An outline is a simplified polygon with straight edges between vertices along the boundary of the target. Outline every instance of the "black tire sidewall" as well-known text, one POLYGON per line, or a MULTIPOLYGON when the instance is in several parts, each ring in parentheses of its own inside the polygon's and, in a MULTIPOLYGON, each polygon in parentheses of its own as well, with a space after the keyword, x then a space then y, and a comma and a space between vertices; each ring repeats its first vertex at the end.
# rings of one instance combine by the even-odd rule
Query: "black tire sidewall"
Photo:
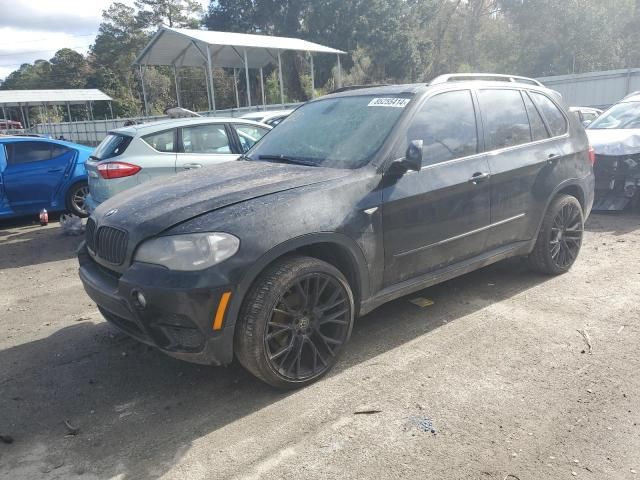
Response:
POLYGON ((556 217, 566 205, 571 204, 579 209, 581 224, 584 231, 584 215, 581 204, 575 197, 568 195, 563 195, 554 199, 545 216, 542 227, 540 231, 536 245, 536 248, 541 250, 533 253, 543 260, 544 265, 537 265, 536 269, 545 273, 553 275, 558 275, 568 272, 574 264, 578 257, 582 246, 582 239, 576 256, 567 267, 559 267, 553 260, 549 247, 551 239, 553 223, 556 217))
POLYGON ((236 333, 236 350, 238 359, 242 365, 259 378, 277 388, 291 389, 300 387, 313 383, 331 370, 340 356, 351 335, 354 321, 354 297, 348 281, 338 269, 323 261, 312 257, 295 256, 277 262, 260 276, 245 299, 241 312, 241 316, 236 333), (329 366, 317 375, 298 381, 282 376, 274 370, 267 356, 268 354, 265 343, 265 332, 274 307, 295 280, 310 273, 322 273, 332 276, 343 288, 349 300, 349 322, 347 334, 343 343, 334 349, 335 355, 329 358, 329 366), (256 301, 261 305, 259 309, 253 308, 256 301), (269 287, 265 289, 265 282, 269 287))

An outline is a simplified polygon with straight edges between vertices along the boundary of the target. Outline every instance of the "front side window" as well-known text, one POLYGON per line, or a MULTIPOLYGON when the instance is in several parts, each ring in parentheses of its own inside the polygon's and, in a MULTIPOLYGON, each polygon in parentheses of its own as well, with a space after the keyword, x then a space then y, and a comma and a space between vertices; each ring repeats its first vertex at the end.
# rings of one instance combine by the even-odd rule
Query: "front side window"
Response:
POLYGON ((522 97, 518 90, 496 89, 487 89, 478 91, 479 100, 484 125, 486 148, 492 150, 515 146, 531 142, 531 135, 529 121, 522 97))
POLYGON ((159 152, 170 153, 175 151, 175 135, 176 131, 174 129, 147 135, 142 138, 145 142, 154 149, 159 152))
POLYGON ((546 120, 553 136, 563 135, 567 130, 567 123, 565 117, 555 104, 547 97, 540 93, 534 92, 530 92, 535 103, 538 107, 546 120))
POLYGON ((234 127, 238 135, 241 145, 243 152, 247 152, 250 148, 268 132, 268 129, 263 128, 258 126, 242 124, 234 124, 234 127))
POLYGON ((283 122, 262 139, 248 154, 249 160, 277 161, 327 167, 352 169, 361 167, 368 163, 381 147, 411 99, 412 95, 374 95, 370 94, 338 97, 317 100, 306 104, 297 109, 283 122))
POLYGON ((407 132, 407 144, 414 140, 423 140, 423 156, 425 164, 434 164, 475 154, 478 150, 477 129, 475 111, 470 91, 462 90, 439 94, 427 100, 415 116, 407 132))
POLYGON ((589 129, 629 129, 640 128, 640 102, 623 102, 615 105, 596 119, 589 127, 589 129))
POLYGON ((34 142, 27 141, 23 142, 6 143, 7 161, 8 165, 14 165, 51 160, 52 148, 52 144, 45 142, 34 142))
POLYGON ((212 124, 210 125, 200 125, 187 127, 183 127, 182 132, 184 153, 221 154, 228 154, 232 153, 228 136, 227 135, 224 124, 212 124))

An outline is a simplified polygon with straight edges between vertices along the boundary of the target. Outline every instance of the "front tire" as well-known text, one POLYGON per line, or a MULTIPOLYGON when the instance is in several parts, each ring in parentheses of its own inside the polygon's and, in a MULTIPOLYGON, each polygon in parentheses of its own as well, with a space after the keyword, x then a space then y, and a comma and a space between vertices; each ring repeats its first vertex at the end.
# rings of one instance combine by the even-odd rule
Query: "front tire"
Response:
POLYGON ((89 188, 87 182, 78 182, 71 186, 68 191, 66 197, 66 205, 69 212, 82 218, 88 217, 87 203, 86 205, 86 198, 89 193, 89 188))
POLYGON ((579 202, 575 197, 568 195, 559 195, 551 203, 544 217, 535 246, 528 259, 532 269, 538 272, 549 275, 559 275, 567 272, 576 260, 581 248, 584 226, 584 218, 582 208, 579 202))
POLYGON ((239 362, 256 377, 277 388, 289 389, 305 386, 317 380, 332 368, 350 337, 354 319, 354 299, 350 286, 342 273, 330 264, 312 257, 294 256, 277 261, 259 277, 244 300, 235 334, 235 351, 239 362))

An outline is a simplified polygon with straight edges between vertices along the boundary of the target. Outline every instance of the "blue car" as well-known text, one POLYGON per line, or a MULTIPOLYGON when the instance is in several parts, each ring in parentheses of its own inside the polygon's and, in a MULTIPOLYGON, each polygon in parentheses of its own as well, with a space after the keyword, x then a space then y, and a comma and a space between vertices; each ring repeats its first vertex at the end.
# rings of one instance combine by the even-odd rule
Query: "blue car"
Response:
POLYGON ((0 219, 36 214, 44 208, 51 212, 68 211, 79 216, 87 216, 86 203, 85 199, 88 194, 87 176, 85 163, 93 149, 85 146, 63 141, 45 138, 0 136, 0 219))

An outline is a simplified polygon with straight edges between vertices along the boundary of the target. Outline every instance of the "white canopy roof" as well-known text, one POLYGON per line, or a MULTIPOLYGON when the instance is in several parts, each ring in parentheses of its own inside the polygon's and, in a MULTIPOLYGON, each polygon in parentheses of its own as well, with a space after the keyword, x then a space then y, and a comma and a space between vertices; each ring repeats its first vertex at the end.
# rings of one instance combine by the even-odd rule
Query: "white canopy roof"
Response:
POLYGON ((151 65, 172 65, 189 67, 202 66, 207 63, 207 46, 211 57, 211 64, 215 66, 233 68, 245 68, 244 55, 246 50, 248 68, 260 68, 277 61, 278 52, 287 50, 298 51, 337 54, 345 54, 345 52, 301 39, 251 34, 246 34, 201 30, 174 28, 162 26, 135 60, 134 64, 151 65))
POLYGON ((13 107, 31 105, 53 105, 78 104, 83 104, 90 101, 109 101, 113 99, 98 89, 60 89, 58 90, 0 90, 0 106, 7 107, 13 107))

